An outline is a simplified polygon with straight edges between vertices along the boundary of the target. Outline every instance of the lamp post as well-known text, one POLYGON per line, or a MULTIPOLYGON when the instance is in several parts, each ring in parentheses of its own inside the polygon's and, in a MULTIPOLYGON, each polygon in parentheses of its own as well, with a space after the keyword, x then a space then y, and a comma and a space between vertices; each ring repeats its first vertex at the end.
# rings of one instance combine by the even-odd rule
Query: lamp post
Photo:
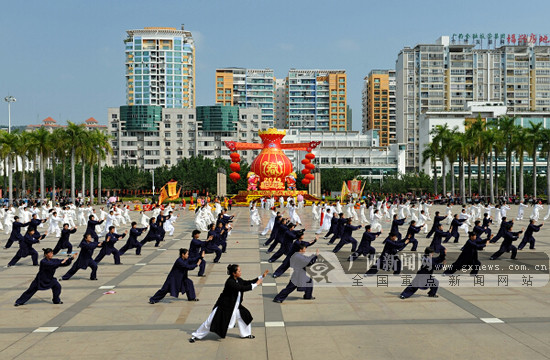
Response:
POLYGON ((10 95, 9 95, 4 98, 4 101, 8 103, 8 133, 11 133, 11 103, 16 102, 16 98, 10 95))
POLYGON ((151 169, 152 173, 152 187, 153 199, 155 195, 155 182, 154 169, 155 168, 151 169))

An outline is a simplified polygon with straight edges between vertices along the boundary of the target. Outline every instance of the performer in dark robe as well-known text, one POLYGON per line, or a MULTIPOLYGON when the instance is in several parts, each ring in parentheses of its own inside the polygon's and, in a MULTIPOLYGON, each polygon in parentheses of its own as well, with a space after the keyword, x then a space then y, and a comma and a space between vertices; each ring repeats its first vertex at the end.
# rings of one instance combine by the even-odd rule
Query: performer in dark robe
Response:
POLYGON ((129 237, 126 243, 119 251, 119 255, 123 255, 127 251, 134 248, 136 249, 136 255, 141 255, 141 249, 142 245, 137 239, 148 227, 140 228, 137 227, 137 222, 132 222, 129 237))
POLYGON ((408 242, 413 244, 411 251, 415 251, 417 250, 418 242, 415 237, 415 235, 421 231, 421 229, 426 225, 424 224, 420 226, 416 226, 416 221, 412 220, 407 231, 406 238, 410 241, 408 242))
POLYGON ((307 274, 305 268, 314 264, 319 254, 319 250, 318 248, 315 255, 305 256, 306 248, 307 248, 306 244, 301 244, 298 251, 292 257, 290 261, 290 266, 294 269, 290 280, 286 287, 280 292, 276 296, 272 302, 281 303, 288 297, 288 295, 297 289, 304 292, 303 298, 307 300, 313 300, 316 298, 312 296, 313 288, 313 281, 307 274))
POLYGON ((270 253, 274 250, 277 245, 282 245, 284 239, 284 235, 288 229, 289 219, 286 218, 282 218, 274 241, 271 244, 266 253, 270 253))
POLYGON ((319 235, 316 236, 315 239, 309 242, 303 240, 304 234, 302 231, 298 236, 298 237, 293 243, 291 249, 289 253, 283 261, 283 262, 275 271, 272 276, 274 278, 281 276, 290 266, 291 260, 293 255, 300 250, 301 246, 304 245, 308 247, 316 243, 319 237, 319 235))
POLYGON ((74 234, 77 230, 77 229, 76 225, 73 229, 69 229, 69 224, 65 223, 62 230, 61 231, 61 235, 56 245, 53 250, 53 255, 55 255, 62 249, 67 249, 67 253, 68 255, 73 252, 72 251, 73 247, 69 240, 71 234, 74 234))
POLYGON ((99 242, 99 238, 96 232, 96 226, 101 224, 106 220, 97 221, 96 222, 95 217, 93 214, 89 215, 89 219, 87 224, 87 228, 85 232, 85 234, 90 234, 94 242, 99 242))
POLYGON ((497 231, 497 235, 493 237, 490 241, 490 243, 495 243, 499 241, 504 235, 507 230, 513 225, 514 221, 513 219, 509 221, 506 221, 506 217, 502 217, 502 221, 498 233, 497 231))
MULTIPOLYGON (((202 257, 196 262, 192 262, 188 261, 189 255, 188 250, 183 248, 179 250, 180 257, 175 262, 163 285, 149 300, 149 304, 154 304, 162 300, 168 293, 173 297, 177 298, 180 294, 187 294, 188 301, 200 301, 196 297, 194 286, 192 280, 188 278, 188 271, 193 269, 201 264, 202 257)), ((203 252, 201 256, 205 256, 203 252)))
POLYGON ((455 214, 453 219, 451 223, 450 236, 449 236, 442 242, 445 243, 449 241, 451 237, 455 238, 454 243, 458 243, 459 241, 460 234, 458 229, 462 224, 462 223, 466 221, 466 219, 460 219, 458 218, 458 214, 455 214))
MULTIPOLYGON (((324 237, 325 239, 329 237, 331 235, 335 234, 336 231, 339 218, 340 217, 333 216, 331 219, 331 223, 330 228, 326 235, 324 237)), ((342 214, 341 214, 342 216, 344 215, 342 214)))
POLYGON ((430 231, 427 235, 426 238, 430 238, 435 232, 439 227, 440 222, 444 220, 447 217, 445 216, 439 216, 439 211, 436 211, 435 214, 433 221, 432 227, 430 231))
POLYGON ((76 256, 78 254, 75 254, 62 260, 53 258, 53 249, 48 248, 44 249, 44 259, 41 260, 38 273, 35 278, 31 283, 29 287, 15 302, 14 306, 19 306, 23 305, 39 290, 46 290, 51 289, 53 296, 52 300, 54 304, 60 304, 64 303, 60 300, 61 286, 54 276, 55 272, 58 267, 66 266, 70 265, 72 261, 76 256))
POLYGON ((80 269, 84 270, 90 267, 92 271, 91 270, 90 280, 97 280, 97 264, 92 258, 93 253, 96 247, 102 247, 104 243, 93 242, 92 234, 85 234, 83 239, 80 244, 81 251, 77 259, 71 268, 66 274, 62 276, 62 280, 68 280, 80 269))
POLYGON ((523 232, 523 228, 520 232, 512 232, 513 224, 508 228, 508 230, 504 232, 503 239, 501 246, 498 251, 491 255, 490 260, 495 260, 500 257, 503 253, 507 252, 511 252, 511 259, 515 259, 517 254, 517 248, 511 243, 519 238, 519 235, 523 232))
POLYGON ((291 250, 292 244, 295 239, 298 238, 299 234, 305 230, 294 230, 296 225, 292 223, 290 223, 287 230, 282 234, 282 238, 281 245, 277 252, 274 253, 268 260, 270 263, 275 261, 283 255, 287 255, 291 250))
POLYGON ((263 278, 267 275, 268 270, 264 271, 263 275, 251 280, 243 280, 241 277, 241 268, 236 264, 230 264, 227 268, 227 272, 229 276, 225 283, 224 290, 220 295, 211 313, 206 321, 193 333, 189 341, 193 343, 195 340, 204 338, 210 331, 215 333, 222 338, 226 336, 228 329, 234 327, 235 323, 238 325, 241 337, 251 339, 255 338, 251 333, 251 323, 253 319, 249 311, 242 305, 244 292, 252 290, 257 286, 262 284, 263 278))
POLYGON ((14 266, 20 259, 31 255, 32 262, 34 266, 38 266, 38 254, 34 248, 33 250, 33 245, 40 242, 44 238, 47 236, 47 232, 43 235, 38 238, 34 237, 35 230, 30 228, 25 235, 19 242, 19 249, 15 255, 10 261, 7 266, 8 267, 14 266))
POLYGON ((492 223, 493 222, 491 217, 489 217, 488 213, 484 213, 484 217, 482 222, 482 226, 485 230, 485 234, 486 233, 488 237, 491 237, 491 231, 490 226, 492 223))
MULTIPOLYGON (((264 242, 264 246, 270 245, 269 244, 273 241, 274 241, 277 236, 281 223, 282 217, 281 215, 277 215, 275 219, 274 224, 269 237, 265 243, 264 242)), ((270 251, 266 252, 269 253, 269 252, 270 251)))
POLYGON ((448 239, 446 238, 450 237, 450 233, 443 230, 443 225, 440 223, 437 228, 433 239, 429 246, 430 247, 437 253, 441 253, 445 251, 445 247, 442 245, 443 239, 443 238, 448 239))
POLYGON ((426 247, 421 264, 421 268, 417 271, 417 274, 410 284, 400 295, 401 300, 411 297, 418 289, 424 290, 429 289, 428 296, 434 298, 438 297, 437 293, 439 282, 433 275, 434 270, 440 269, 445 260, 446 255, 446 251, 440 253, 437 258, 433 258, 434 250, 430 247, 426 247))
POLYGON ((23 239, 23 235, 21 233, 21 229, 29 225, 30 223, 31 222, 23 223, 19 222, 19 217, 15 215, 10 236, 4 247, 5 249, 10 248, 15 241, 19 242, 19 241, 23 239))
POLYGON ((518 245, 518 250, 522 250, 528 242, 530 245, 529 249, 535 249, 535 239, 533 235, 534 232, 538 232, 543 225, 543 222, 539 225, 535 225, 535 220, 531 219, 529 224, 526 230, 523 238, 519 246, 518 245))
POLYGON ((372 233, 371 230, 371 225, 367 225, 364 232, 360 243, 356 251, 350 255, 349 261, 355 261, 360 255, 367 256, 371 256, 375 254, 375 248, 371 246, 372 241, 374 241, 382 232, 372 233))
POLYGON ((469 240, 465 243, 461 253, 456 260, 443 274, 447 275, 454 274, 455 272, 464 268, 470 269, 471 267, 470 275, 476 275, 479 271, 481 264, 478 258, 478 251, 483 249, 487 245, 490 238, 482 239, 478 236, 476 232, 472 231, 469 234, 469 240))
MULTIPOLYGON (((203 257, 202 253, 203 253, 207 245, 207 241, 203 241, 199 239, 201 232, 200 230, 194 230, 192 233, 192 239, 190 243, 189 250, 189 258, 188 258, 190 262, 197 262, 199 258, 203 257)), ((205 270, 206 262, 203 258, 199 265, 199 269, 198 276, 204 276, 205 270)))
POLYGON ((352 221, 352 218, 347 218, 344 226, 341 238, 339 242, 333 250, 333 254, 339 252, 342 247, 347 244, 351 243, 352 245, 351 252, 355 252, 357 247, 357 240, 352 237, 352 233, 362 227, 361 225, 355 226, 351 225, 352 221))
POLYGON ((393 270, 395 275, 400 274, 401 270, 401 261, 397 255, 398 252, 404 249, 404 247, 409 243, 408 239, 398 240, 398 234, 390 233, 388 237, 384 241, 384 247, 378 259, 374 265, 367 271, 366 275, 374 275, 381 269, 385 271, 389 271, 393 270))
POLYGON ((328 244, 332 244, 334 243, 336 239, 340 238, 343 234, 344 227, 347 221, 343 213, 340 213, 336 225, 333 235, 329 241, 328 244))
POLYGON ((140 242, 142 246, 146 244, 148 242, 155 241, 157 245, 160 241, 159 225, 156 223, 156 219, 155 217, 151 217, 149 221, 149 230, 147 234, 144 239, 140 242))
POLYGON ((390 233, 397 234, 397 240, 400 241, 401 241, 402 237, 402 235, 399 231, 399 226, 403 225, 405 222, 407 217, 401 219, 397 219, 397 214, 394 214, 393 216, 393 220, 391 226, 390 233))
POLYGON ((99 253, 94 260, 98 265, 106 255, 113 255, 115 265, 121 265, 120 259, 120 255, 119 251, 114 247, 119 238, 123 238, 127 235, 128 231, 126 230, 123 234, 119 234, 115 233, 115 226, 109 226, 109 232, 105 236, 105 240, 101 249, 99 253))

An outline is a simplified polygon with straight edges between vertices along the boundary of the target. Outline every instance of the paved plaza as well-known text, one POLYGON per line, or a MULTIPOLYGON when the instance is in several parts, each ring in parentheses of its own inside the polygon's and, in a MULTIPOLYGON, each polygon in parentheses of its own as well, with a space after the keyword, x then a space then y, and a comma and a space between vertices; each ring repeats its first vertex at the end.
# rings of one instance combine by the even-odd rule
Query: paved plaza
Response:
MULTIPOLYGON (((38 271, 28 256, 11 268, 0 268, 0 359, 6 359, 346 359, 550 359, 550 287, 481 287, 439 288, 439 298, 429 298, 423 290, 405 301, 398 298, 402 288, 361 287, 347 286, 314 288, 315 301, 304 301, 301 293, 294 293, 282 304, 272 303, 273 296, 288 284, 290 270, 277 280, 268 275, 263 285, 244 295, 244 304, 253 314, 252 332, 257 339, 240 339, 236 328, 229 330, 227 338, 219 339, 214 333, 193 344, 188 342, 191 333, 207 318, 227 278, 226 268, 229 263, 240 263, 244 279, 255 278, 266 268, 272 273, 281 262, 270 264, 263 243, 266 239, 258 234, 268 221, 268 211, 259 210, 263 218, 262 228, 250 227, 248 208, 234 208, 230 213, 235 215, 234 229, 228 241, 228 250, 218 265, 212 263, 213 255, 207 255, 206 277, 197 277, 197 271, 190 272, 200 302, 188 302, 184 296, 177 299, 168 297, 153 306, 147 301, 162 285, 181 247, 188 248, 194 224, 194 212, 180 210, 174 237, 167 236, 160 248, 154 248, 152 242, 145 245, 139 257, 132 251, 121 257, 123 265, 114 266, 112 257, 108 256, 99 264, 98 281, 89 281, 90 270, 79 271, 71 280, 61 282, 63 305, 52 305, 50 290, 38 292, 25 306, 13 307, 14 302, 28 286, 38 271)), ((537 251, 550 252, 550 223, 537 234, 537 251)), ((310 207, 300 211, 308 241, 318 226, 313 224, 310 207)), ((16 243, 10 250, 0 249, 0 265, 6 265, 18 248, 16 243)), ((43 247, 54 247, 57 239, 50 236, 35 246, 41 257, 43 247)), ((75 251, 85 229, 83 225, 71 238, 75 251)), ((333 250, 323 238, 310 249, 333 250)), ((493 244, 479 256, 482 262, 499 247, 493 244)), ((431 242, 422 235, 418 235, 420 251, 431 242)), ((458 250, 461 244, 446 244, 448 250, 458 250)), ((60 268, 55 275, 59 279, 69 268, 60 268)), ((382 247, 380 238, 372 244, 379 252, 382 247)), ((518 209, 514 205, 508 215, 514 218, 518 209)), ((514 227, 516 231, 528 223, 524 220, 514 227)), ((430 212, 443 211, 443 207, 434 206, 430 212)), ((7 237, 3 232, 0 237, 2 247, 7 237)), ((384 233, 388 232, 390 223, 384 222, 384 233)), ((353 236, 359 240, 363 231, 359 230, 353 236)), ((525 249, 517 255, 521 261, 522 253, 533 251, 525 249)), ((509 254, 504 254, 503 261, 509 261, 509 254)), ((118 249, 126 242, 119 240, 118 249)), ((349 252, 348 244, 341 252, 349 252)), ((137 221, 138 212, 131 215, 137 221)), ((130 229, 127 224, 119 230, 130 229)), ((466 240, 462 234, 460 243, 466 240)))

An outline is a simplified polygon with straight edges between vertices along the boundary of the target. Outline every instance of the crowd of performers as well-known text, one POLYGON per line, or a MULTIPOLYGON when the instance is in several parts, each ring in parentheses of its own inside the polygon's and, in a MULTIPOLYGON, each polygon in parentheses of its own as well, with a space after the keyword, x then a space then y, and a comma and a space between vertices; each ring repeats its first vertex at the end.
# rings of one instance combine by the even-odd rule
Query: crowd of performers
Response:
MULTIPOLYGON (((393 201, 370 199, 359 202, 318 202, 311 205, 311 214, 317 229, 308 241, 298 211, 304 216, 304 198, 265 197, 249 203, 250 225, 263 236, 270 264, 281 260, 272 275, 273 278, 281 277, 289 268, 293 269, 288 285, 274 297, 273 302, 282 303, 294 291, 304 292, 303 299, 313 301, 313 282, 305 269, 315 263, 319 250, 314 254, 306 255, 307 248, 317 243, 321 237, 327 240, 334 254, 348 248, 347 261, 356 261, 361 257, 373 258, 377 252, 374 246, 382 233, 382 224, 389 225, 390 229, 381 244, 380 257, 365 275, 375 275, 381 268, 381 259, 385 256, 394 256, 411 244, 410 251, 417 251, 421 234, 432 241, 423 251, 424 260, 414 280, 399 296, 404 300, 420 289, 429 289, 428 296, 437 297, 437 286, 427 285, 426 281, 433 273, 441 269, 446 260, 445 242, 459 243, 462 231, 466 238, 457 260, 445 268, 444 274, 452 274, 468 265, 473 267, 471 274, 476 275, 480 264, 477 253, 489 244, 502 240, 498 250, 489 259, 495 260, 505 253, 511 253, 511 259, 515 259, 518 251, 529 245, 529 249, 535 249, 535 234, 544 224, 537 224, 544 207, 540 203, 533 206, 527 229, 515 230, 514 221, 506 216, 511 207, 505 204, 478 204, 458 206, 449 203, 444 211, 430 214, 431 202, 393 201), (263 228, 261 211, 268 212, 269 220, 263 228), (364 230, 359 242, 354 237, 354 232, 364 230), (523 234, 523 238, 517 248, 513 243, 523 234), (491 231, 494 221, 499 231, 491 231)), ((38 273, 27 290, 15 301, 15 306, 22 306, 39 290, 52 290, 54 304, 61 304, 61 285, 54 275, 58 267, 71 267, 59 280, 68 281, 80 270, 91 269, 90 280, 97 280, 98 265, 105 256, 112 255, 115 265, 121 265, 121 257, 131 250, 140 256, 142 247, 153 241, 156 248, 167 236, 173 236, 177 217, 171 205, 164 209, 154 208, 150 217, 141 211, 139 222, 131 221, 128 206, 113 206, 107 211, 100 207, 99 214, 90 206, 68 204, 63 207, 52 207, 45 203, 0 209, 0 216, 4 221, 0 225, 10 235, 3 249, 10 249, 16 241, 20 247, 6 267, 15 267, 19 260, 31 256, 33 266, 39 266, 38 273), (59 238, 54 248, 43 248, 44 258, 38 263, 38 252, 32 247, 48 236, 59 238), (70 236, 77 231, 78 226, 87 226, 75 254, 70 236), (68 257, 62 259, 53 258, 64 249, 68 257), (120 248, 116 244, 126 239, 126 243, 120 248), (99 248, 98 254, 94 257, 95 248, 99 248), (122 231, 124 225, 131 227, 122 231)), ((189 301, 198 301, 189 272, 198 268, 197 276, 205 276, 206 254, 213 254, 213 263, 217 263, 226 251, 234 217, 227 213, 227 200, 215 198, 213 202, 199 201, 195 207, 194 229, 188 248, 182 248, 163 285, 149 300, 150 304, 158 303, 167 295, 175 297, 185 293, 189 301)), ((267 272, 251 280, 242 280, 240 266, 231 263, 227 268, 228 279, 220 296, 208 318, 192 335, 189 341, 194 342, 213 332, 224 338, 228 329, 237 325, 242 338, 254 338, 251 332, 252 315, 242 304, 244 292, 252 290, 263 282, 267 272)), ((528 204, 520 203, 516 221, 523 221, 528 204)), ((397 256, 392 269, 381 269, 399 274, 401 265, 397 256)))

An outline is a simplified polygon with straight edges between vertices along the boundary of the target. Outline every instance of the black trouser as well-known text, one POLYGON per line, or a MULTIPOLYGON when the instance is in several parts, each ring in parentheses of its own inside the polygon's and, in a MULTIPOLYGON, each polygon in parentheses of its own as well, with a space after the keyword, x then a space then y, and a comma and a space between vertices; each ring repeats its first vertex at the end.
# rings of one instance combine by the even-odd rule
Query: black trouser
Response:
POLYGON ((53 250, 53 254, 56 255, 62 249, 66 248, 67 250, 67 254, 73 253, 72 252, 73 247, 72 245, 69 241, 68 243, 62 244, 57 243, 55 247, 53 250))
POLYGON ((6 243, 4 247, 6 248, 10 248, 11 247, 15 240, 10 237, 6 243))
POLYGON ((433 281, 433 285, 425 287, 421 287, 409 286, 399 295, 405 298, 408 298, 414 294, 418 289, 420 289, 424 290, 429 289, 428 295, 431 296, 437 295, 436 294, 438 290, 439 281, 438 280, 434 278, 433 281))
POLYGON ((400 274, 401 268, 401 260, 400 260, 398 255, 392 255, 384 253, 383 252, 375 264, 368 270, 366 274, 369 275, 373 275, 377 273, 381 267, 381 263, 383 263, 384 265, 388 264, 387 265, 391 264, 393 267, 392 269, 382 268, 382 270, 389 271, 394 270, 393 274, 397 275, 400 274), (386 258, 384 258, 385 256, 389 257, 393 257, 392 261, 390 261, 386 258))
POLYGON ((336 253, 345 245, 351 243, 352 245, 351 252, 355 252, 357 245, 357 241, 352 237, 351 237, 347 239, 341 239, 338 244, 337 244, 333 250, 334 253, 336 253))
POLYGON ((525 235, 518 247, 518 250, 522 250, 528 242, 530 244, 529 248, 532 249, 536 248, 535 247, 535 238, 532 236, 527 237, 525 235))
MULTIPOLYGON (((275 295, 277 296, 273 299, 281 302, 285 300, 288 296, 291 293, 299 287, 295 285, 290 281, 286 287, 279 294, 275 295)), ((305 293, 303 297, 305 299, 311 299, 312 297, 313 288, 313 284, 311 281, 311 286, 308 286, 303 289, 305 293)))
POLYGON ((511 257, 511 259, 515 259, 517 254, 517 249, 514 245, 510 245, 508 248, 504 248, 502 247, 496 252, 492 255, 491 254, 491 259, 496 259, 506 252, 512 252, 511 257))
POLYGON ((356 260, 360 255, 366 256, 369 255, 374 255, 376 251, 374 247, 370 246, 362 248, 360 248, 355 252, 350 255, 349 260, 352 261, 356 260))
POLYGON ((33 263, 33 265, 38 265, 38 254, 35 250, 31 248, 28 255, 22 256, 21 255, 21 250, 18 251, 8 264, 8 266, 12 266, 16 264, 20 259, 26 257, 30 255, 33 263))
MULTIPOLYGON (((21 305, 25 304, 38 290, 38 284, 36 278, 31 284, 29 288, 15 301, 16 304, 21 305)), ((52 300, 54 304, 59 304, 60 300, 61 286, 57 280, 54 280, 54 284, 51 288, 53 296, 52 300)))
MULTIPOLYGON (((198 266, 199 268, 198 276, 203 276, 205 272, 206 262, 204 258, 198 266)), ((198 261, 201 256, 200 254, 191 254, 188 259, 188 260, 190 263, 194 263, 198 262, 198 261)))
POLYGON ((209 254, 214 253, 216 254, 216 256, 213 261, 215 263, 219 262, 219 258, 220 259, 222 254, 222 250, 216 246, 217 247, 212 247, 208 248, 208 246, 205 250, 205 254, 209 254))
POLYGON ((141 253, 142 244, 138 242, 135 242, 137 243, 131 245, 127 243, 119 250, 119 255, 122 255, 127 251, 133 248, 136 248, 136 255, 140 255, 141 253))
MULTIPOLYGON (((169 284, 165 283, 150 299, 150 302, 152 302, 156 303, 160 301, 169 293, 170 293, 170 288, 169 284)), ((194 286, 192 281, 188 279, 184 279, 183 282, 183 286, 186 294, 189 301, 194 300, 196 297, 194 286)))
MULTIPOLYGON (((63 280, 69 280, 80 268, 77 263, 74 263, 70 270, 64 275, 62 277, 63 280)), ((93 270, 91 272, 90 279, 93 280, 97 279, 97 267, 98 267, 95 261, 91 260, 88 262, 88 266, 93 270)))
MULTIPOLYGON (((99 253, 94 260, 97 264, 107 255, 107 251, 105 247, 103 247, 100 251, 99 253)), ((115 264, 120 264, 120 256, 119 252, 116 248, 112 248, 111 250, 111 254, 113 255, 115 264)))

